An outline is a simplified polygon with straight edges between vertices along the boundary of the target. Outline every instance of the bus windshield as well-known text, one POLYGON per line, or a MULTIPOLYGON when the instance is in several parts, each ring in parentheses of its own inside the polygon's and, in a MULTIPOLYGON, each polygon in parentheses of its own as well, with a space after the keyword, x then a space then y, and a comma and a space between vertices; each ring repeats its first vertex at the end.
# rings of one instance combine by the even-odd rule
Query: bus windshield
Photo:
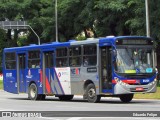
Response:
POLYGON ((154 54, 153 48, 149 47, 151 48, 143 47, 144 48, 140 47, 134 47, 136 46, 132 47, 127 46, 125 47, 121 47, 117 48, 117 57, 115 65, 116 67, 115 66, 115 71, 118 73, 152 73, 154 72, 153 67, 154 69, 153 62, 153 52, 154 54))

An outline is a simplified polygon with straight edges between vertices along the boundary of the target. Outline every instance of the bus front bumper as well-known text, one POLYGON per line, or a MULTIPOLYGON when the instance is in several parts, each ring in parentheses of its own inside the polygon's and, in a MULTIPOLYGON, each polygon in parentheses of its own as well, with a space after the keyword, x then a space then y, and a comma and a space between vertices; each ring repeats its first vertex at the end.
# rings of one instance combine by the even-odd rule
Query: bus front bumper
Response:
POLYGON ((154 81, 146 85, 132 85, 126 84, 122 82, 117 82, 115 86, 114 87, 114 94, 122 94, 137 93, 155 93, 156 92, 157 84, 157 80, 155 79, 154 81))

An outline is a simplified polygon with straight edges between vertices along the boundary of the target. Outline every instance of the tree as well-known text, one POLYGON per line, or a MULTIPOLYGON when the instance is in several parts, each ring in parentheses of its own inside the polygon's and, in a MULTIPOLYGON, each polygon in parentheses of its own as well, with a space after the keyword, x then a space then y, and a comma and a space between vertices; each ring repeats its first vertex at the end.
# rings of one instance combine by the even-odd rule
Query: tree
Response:
MULTIPOLYGON (((82 0, 58 0, 58 23, 59 41, 66 41, 70 39, 75 39, 77 35, 83 32, 85 33, 85 37, 100 37, 110 35, 146 35, 145 18, 145 0, 118 0, 114 1, 106 0, 88 0, 90 1, 82 0)), ((47 42, 55 41, 55 20, 54 16, 55 11, 54 6, 55 4, 53 0, 4 0, 0 2, 0 13, 1 11, 0 19, 3 20, 7 19, 10 20, 24 20, 28 22, 40 37, 42 43, 47 42)), ((159 28, 159 15, 160 11, 158 7, 159 3, 158 0, 153 1, 155 2, 150 1, 150 13, 153 13, 150 15, 151 27, 151 36, 157 39, 160 37, 160 33, 156 30, 159 28)), ((17 46, 17 37, 20 31, 15 29, 15 35, 13 39, 11 37, 11 32, 12 31, 8 30, 8 41, 12 41, 12 46, 17 46)), ((37 43, 37 37, 31 32, 27 32, 28 38, 27 42, 25 44, 33 43, 37 43)))

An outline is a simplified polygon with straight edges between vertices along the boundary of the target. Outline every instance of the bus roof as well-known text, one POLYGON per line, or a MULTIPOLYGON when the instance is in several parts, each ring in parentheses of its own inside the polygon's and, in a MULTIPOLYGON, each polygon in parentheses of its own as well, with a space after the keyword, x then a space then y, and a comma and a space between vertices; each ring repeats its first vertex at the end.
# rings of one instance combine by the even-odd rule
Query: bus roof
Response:
POLYGON ((6 48, 3 50, 6 52, 16 51, 17 50, 22 51, 36 49, 47 49, 52 48, 65 47, 79 45, 86 44, 90 44, 94 43, 96 44, 109 43, 110 45, 114 43, 116 39, 127 38, 149 38, 145 36, 120 36, 116 37, 112 36, 107 36, 109 37, 95 38, 90 38, 86 40, 81 41, 71 40, 67 41, 69 42, 54 42, 42 44, 41 45, 31 44, 27 46, 18 47, 6 48))

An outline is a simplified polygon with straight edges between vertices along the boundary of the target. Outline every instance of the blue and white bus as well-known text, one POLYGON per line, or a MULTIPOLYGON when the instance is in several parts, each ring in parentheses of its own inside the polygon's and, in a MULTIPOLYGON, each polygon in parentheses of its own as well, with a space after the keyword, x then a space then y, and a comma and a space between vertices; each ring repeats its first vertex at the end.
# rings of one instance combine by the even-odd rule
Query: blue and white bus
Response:
POLYGON ((5 48, 3 54, 3 75, 4 90, 8 92, 17 94, 22 93, 28 93, 28 97, 32 100, 40 100, 45 99, 46 96, 55 95, 55 97, 59 97, 60 100, 70 100, 76 95, 81 95, 90 102, 96 102, 100 101, 100 98, 110 96, 115 97, 119 97, 122 102, 129 102, 132 100, 135 93, 152 93, 156 92, 156 86, 157 82, 156 75, 156 56, 153 44, 153 40, 151 38, 140 36, 120 36, 116 37, 112 37, 98 38, 88 39, 83 41, 79 41, 71 40, 67 42, 55 42, 46 44, 38 45, 33 44, 28 46, 8 48, 5 48))

